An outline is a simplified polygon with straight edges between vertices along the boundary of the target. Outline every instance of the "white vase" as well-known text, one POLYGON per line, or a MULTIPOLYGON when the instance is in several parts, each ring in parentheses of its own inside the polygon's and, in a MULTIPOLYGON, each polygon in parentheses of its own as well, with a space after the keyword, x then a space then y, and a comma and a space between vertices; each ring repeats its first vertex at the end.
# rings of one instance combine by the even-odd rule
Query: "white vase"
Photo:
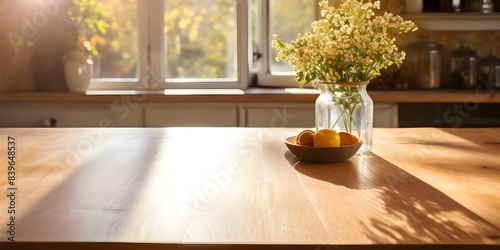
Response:
POLYGON ((93 72, 93 61, 86 56, 84 52, 78 51, 71 51, 63 57, 65 70, 65 76, 67 84, 68 90, 71 92, 84 92, 87 90, 91 80, 93 72))

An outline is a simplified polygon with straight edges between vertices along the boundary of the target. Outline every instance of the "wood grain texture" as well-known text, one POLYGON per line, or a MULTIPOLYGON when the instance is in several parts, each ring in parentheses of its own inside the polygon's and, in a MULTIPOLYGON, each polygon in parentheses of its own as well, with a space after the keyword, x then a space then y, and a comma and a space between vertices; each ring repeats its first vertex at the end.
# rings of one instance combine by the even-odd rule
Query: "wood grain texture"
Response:
MULTIPOLYGON (((346 162, 322 164, 300 161, 285 148, 284 139, 297 134, 303 129, 265 128, 95 128, 19 129, 0 129, 0 140, 6 143, 8 135, 17 139, 17 181, 16 240, 30 247, 29 242, 45 242, 41 247, 53 248, 56 242, 74 243, 82 249, 80 243, 93 244, 103 243, 97 248, 104 249, 111 244, 132 250, 139 244, 142 249, 173 249, 177 247, 240 248, 244 246, 267 246, 272 249, 287 245, 297 245, 307 249, 330 249, 336 246, 398 246, 410 248, 415 245, 498 246, 500 241, 500 129, 442 129, 426 128, 404 129, 375 129, 373 151, 352 158, 346 162)), ((7 190, 7 153, 0 151, 0 190, 7 190)), ((4 194, 0 199, 0 225, 6 225, 8 200, 4 194)), ((8 237, 4 229, 0 231, 0 241, 5 242, 8 237)))

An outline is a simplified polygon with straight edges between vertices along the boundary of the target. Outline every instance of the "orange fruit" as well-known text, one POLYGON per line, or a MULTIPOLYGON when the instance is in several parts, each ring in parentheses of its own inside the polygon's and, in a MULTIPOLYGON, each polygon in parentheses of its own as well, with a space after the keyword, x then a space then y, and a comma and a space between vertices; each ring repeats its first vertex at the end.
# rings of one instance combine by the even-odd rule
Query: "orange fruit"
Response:
POLYGON ((316 147, 338 147, 340 144, 340 137, 336 130, 328 129, 322 129, 317 132, 314 136, 314 140, 313 140, 315 148, 316 147))
POLYGON ((309 146, 314 146, 313 141, 313 137, 314 139, 315 132, 311 130, 304 130, 298 135, 296 140, 296 144, 300 145, 309 146))
POLYGON ((355 136, 349 133, 345 132, 339 132, 340 142, 340 146, 344 146, 353 145, 357 143, 358 143, 358 138, 355 136))

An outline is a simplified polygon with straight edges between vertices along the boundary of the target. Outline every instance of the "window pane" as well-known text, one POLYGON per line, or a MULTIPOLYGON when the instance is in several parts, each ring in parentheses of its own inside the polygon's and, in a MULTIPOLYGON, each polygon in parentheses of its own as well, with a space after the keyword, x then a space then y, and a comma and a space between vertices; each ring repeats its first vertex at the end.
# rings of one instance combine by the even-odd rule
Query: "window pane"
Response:
POLYGON ((95 40, 99 54, 93 58, 94 62, 94 78, 137 78, 138 45, 137 24, 137 7, 136 0, 104 0, 102 1, 95 1, 105 13, 109 26, 106 33, 99 38, 95 40))
POLYGON ((236 10, 237 0, 165 0, 165 11, 164 16, 165 22, 164 33, 165 63, 164 70, 167 78, 237 78, 237 35, 236 10))
MULTIPOLYGON (((269 9, 270 15, 270 27, 271 40, 273 34, 278 34, 282 40, 288 43, 296 38, 298 33, 302 33, 310 28, 311 23, 315 20, 316 1, 312 0, 296 0, 292 1, 288 0, 270 0, 270 5, 269 9)), ((276 52, 273 48, 270 48, 271 54, 270 59, 270 71, 274 74, 290 74, 293 70, 286 61, 275 62, 276 52)))

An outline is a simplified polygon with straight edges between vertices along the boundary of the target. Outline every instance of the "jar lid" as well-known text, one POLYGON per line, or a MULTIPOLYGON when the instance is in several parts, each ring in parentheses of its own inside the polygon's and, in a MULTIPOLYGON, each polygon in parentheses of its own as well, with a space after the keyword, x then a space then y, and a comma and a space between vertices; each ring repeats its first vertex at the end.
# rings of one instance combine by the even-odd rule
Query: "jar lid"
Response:
POLYGON ((442 48, 442 45, 431 41, 429 41, 428 37, 420 37, 418 41, 410 44, 407 46, 411 49, 422 50, 437 50, 442 48))
POLYGON ((452 50, 451 56, 476 56, 476 51, 472 49, 469 47, 469 43, 465 41, 461 41, 460 44, 459 48, 453 51, 452 50))
POLYGON ((480 60, 479 63, 480 66, 496 66, 500 65, 500 59, 498 57, 497 58, 493 52, 486 57, 480 60))

